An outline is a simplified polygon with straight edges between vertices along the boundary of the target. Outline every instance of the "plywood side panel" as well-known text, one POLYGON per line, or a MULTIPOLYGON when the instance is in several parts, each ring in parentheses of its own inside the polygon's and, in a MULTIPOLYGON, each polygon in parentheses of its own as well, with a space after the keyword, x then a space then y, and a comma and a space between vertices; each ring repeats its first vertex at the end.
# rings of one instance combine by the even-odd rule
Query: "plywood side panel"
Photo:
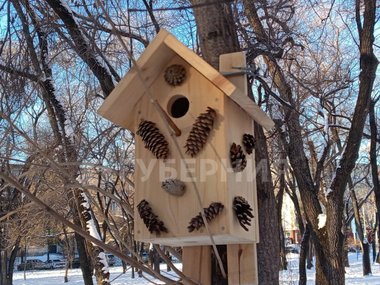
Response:
MULTIPOLYGON (((211 284, 211 246, 195 246, 193 247, 184 247, 182 256, 183 266, 183 273, 197 284, 202 285, 207 285, 211 284)), ((185 280, 183 284, 188 284, 185 280)))
POLYGON ((258 281, 257 262, 256 244, 248 244, 244 245, 240 244, 236 244, 232 245, 227 245, 228 267, 228 283, 235 285, 258 285, 258 281))
MULTIPOLYGON (((230 162, 228 163, 229 171, 227 177, 229 193, 229 202, 232 208, 233 200, 235 196, 241 196, 247 200, 253 209, 257 209, 255 175, 255 162, 254 153, 249 155, 245 153, 247 161, 247 167, 241 172, 233 172, 230 162)), ((225 115, 228 119, 226 122, 226 136, 225 138, 228 151, 233 143, 241 145, 243 149, 242 142, 243 133, 253 134, 252 120, 246 112, 242 111, 241 107, 234 102, 229 100, 225 105, 225 115)), ((240 236, 255 242, 257 237, 256 234, 257 228, 256 223, 257 215, 252 219, 251 226, 248 227, 250 231, 245 231, 240 225, 235 215, 231 215, 229 222, 233 231, 238 232, 240 236)))

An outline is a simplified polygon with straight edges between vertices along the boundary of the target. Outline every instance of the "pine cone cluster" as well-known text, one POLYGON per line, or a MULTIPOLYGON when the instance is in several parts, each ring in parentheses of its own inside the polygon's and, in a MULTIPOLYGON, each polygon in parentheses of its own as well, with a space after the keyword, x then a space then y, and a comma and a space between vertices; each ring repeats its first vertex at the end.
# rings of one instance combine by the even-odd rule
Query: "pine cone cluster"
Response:
POLYGON ((161 185, 161 187, 171 195, 180 196, 184 195, 186 189, 185 188, 185 184, 181 180, 175 179, 168 179, 164 181, 163 181, 161 185))
POLYGON ((251 226, 251 219, 254 217, 252 213, 253 210, 246 199, 240 196, 236 196, 233 201, 233 208, 238 219, 239 223, 244 230, 248 231, 248 230, 247 226, 251 226))
MULTIPOLYGON (((219 202, 212 202, 208 208, 203 208, 206 219, 208 222, 214 219, 217 215, 221 213, 224 208, 223 204, 219 202)), ((188 227, 187 227, 189 232, 193 232, 195 229, 197 230, 203 226, 204 226, 204 222, 201 213, 198 214, 198 215, 191 219, 191 220, 188 227)))
POLYGON ((149 204, 144 198, 137 206, 137 209, 141 218, 148 229, 150 233, 155 233, 158 235, 162 232, 168 232, 167 228, 165 227, 163 222, 157 218, 159 217, 153 213, 152 209, 149 204))
POLYGON ((246 156, 245 155, 240 145, 235 145, 237 144, 233 143, 230 148, 230 159, 232 167, 234 172, 240 172, 244 170, 247 164, 246 156))
POLYGON ((210 107, 207 107, 206 113, 201 113, 197 118, 190 132, 185 145, 186 153, 193 157, 197 155, 203 148, 212 129, 213 128, 214 120, 216 117, 216 111, 210 107))
POLYGON ((155 156, 158 159, 165 159, 168 157, 169 153, 168 143, 165 138, 163 134, 161 134, 159 129, 157 128, 155 123, 146 120, 142 120, 139 125, 136 134, 140 136, 144 142, 145 148, 149 149, 155 156))
POLYGON ((185 81, 186 77, 186 70, 184 66, 176 64, 168 66, 164 73, 164 78, 167 83, 172 86, 176 86, 180 85, 185 81))
POLYGON ((243 136, 242 143, 247 154, 251 154, 253 151, 255 147, 255 143, 256 141, 254 137, 250 134, 244 134, 243 136))

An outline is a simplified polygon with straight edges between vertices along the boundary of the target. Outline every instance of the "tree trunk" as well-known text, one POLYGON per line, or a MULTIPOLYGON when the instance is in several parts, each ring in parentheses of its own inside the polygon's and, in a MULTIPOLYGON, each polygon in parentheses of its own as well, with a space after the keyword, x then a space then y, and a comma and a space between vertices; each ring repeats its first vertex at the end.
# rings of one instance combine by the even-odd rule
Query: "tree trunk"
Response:
POLYGON ((288 264, 286 256, 285 243, 285 237, 283 228, 280 222, 279 224, 280 242, 280 266, 279 270, 287 270, 288 268, 288 264))
POLYGON ((240 47, 237 38, 233 16, 229 4, 224 4, 223 1, 219 2, 212 0, 191 0, 191 4, 194 5, 204 4, 206 5, 194 9, 194 15, 197 26, 198 37, 203 58, 216 69, 219 70, 219 55, 239 51, 240 47))
POLYGON ((363 264, 363 276, 369 275, 372 273, 371 270, 370 253, 370 248, 369 244, 367 240, 365 240, 361 243, 362 247, 363 253, 362 259, 363 258, 362 262, 363 264))
MULTIPOLYGON (((379 183, 377 160, 378 160, 377 153, 377 140, 378 134, 376 121, 375 114, 375 109, 376 101, 372 100, 370 104, 369 113, 370 129, 371 133, 370 148, 370 157, 371 171, 373 187, 375 195, 376 212, 377 236, 378 239, 377 242, 379 245, 379 250, 377 256, 377 262, 380 263, 380 181, 379 183)), ((374 237, 373 242, 376 243, 374 237)))
POLYGON ((276 196, 277 221, 278 221, 279 230, 280 258, 280 270, 287 270, 287 265, 288 263, 286 257, 285 243, 285 239, 284 230, 281 222, 282 220, 282 215, 283 199, 285 191, 286 186, 285 175, 285 167, 283 162, 285 162, 286 156, 285 152, 282 152, 280 158, 280 163, 278 172, 280 176, 280 183, 278 192, 276 196))
POLYGON ((306 264, 306 260, 308 253, 309 249, 310 233, 310 227, 307 223, 305 227, 305 228, 301 242, 301 247, 299 261, 299 285, 306 285, 307 283, 307 276, 305 264, 306 264))
POLYGON ((75 238, 79 255, 80 265, 84 282, 84 285, 93 285, 92 272, 93 266, 92 268, 91 259, 88 257, 86 247, 86 243, 85 239, 81 236, 79 234, 75 233, 75 238))
POLYGON ((370 256, 369 251, 369 246, 368 241, 366 238, 365 239, 363 226, 361 222, 360 213, 358 203, 351 179, 349 181, 350 190, 350 194, 352 202, 353 207, 356 226, 357 232, 360 240, 363 254, 362 258, 363 276, 371 274, 370 256))
POLYGON ((307 256, 307 269, 311 269, 314 265, 313 265, 314 249, 313 243, 311 238, 309 241, 309 248, 307 256))
POLYGON ((273 237, 278 236, 279 225, 278 227, 277 215, 274 214, 276 209, 276 204, 270 170, 266 140, 263 129, 262 127, 255 123, 255 128, 254 126, 256 140, 255 155, 256 165, 265 162, 265 166, 259 173, 258 171, 256 176, 257 186, 259 221, 260 242, 257 246, 258 262, 258 276, 259 284, 279 284, 279 244, 273 237))

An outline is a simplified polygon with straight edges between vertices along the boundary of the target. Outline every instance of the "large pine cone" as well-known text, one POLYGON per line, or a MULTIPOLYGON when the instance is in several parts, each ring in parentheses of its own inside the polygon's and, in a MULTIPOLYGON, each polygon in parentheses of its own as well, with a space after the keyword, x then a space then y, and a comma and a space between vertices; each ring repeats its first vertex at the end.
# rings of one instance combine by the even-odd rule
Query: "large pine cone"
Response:
POLYGON ((190 132, 185 145, 186 153, 193 157, 197 155, 201 149, 202 150, 213 127, 215 116, 216 118, 216 111, 210 107, 207 107, 206 113, 201 113, 197 118, 190 132))
POLYGON ((247 226, 251 226, 251 219, 254 217, 252 213, 253 210, 249 204, 247 200, 240 196, 236 196, 233 201, 233 208, 237 217, 239 223, 244 230, 248 231, 248 230, 247 226))
POLYGON ((137 206, 137 209, 141 218, 148 229, 150 233, 155 233, 158 235, 162 232, 168 232, 167 228, 165 227, 163 222, 157 218, 159 217, 153 213, 152 209, 149 204, 144 198, 137 206))
MULTIPOLYGON (((224 208, 223 204, 219 202, 212 202, 208 208, 204 208, 204 212, 206 219, 208 222, 215 218, 219 213, 221 213, 224 208)), ((201 213, 198 214, 198 215, 191 219, 191 220, 188 227, 187 227, 189 232, 193 232, 195 229, 197 230, 203 226, 204 226, 204 222, 201 213)))
POLYGON ((240 145, 235 145, 237 144, 233 143, 230 148, 230 159, 232 167, 234 172, 239 172, 243 171, 247 164, 246 156, 245 155, 240 145))
POLYGON ((176 64, 175 64, 167 67, 164 74, 164 78, 165 80, 169 85, 176 86, 180 85, 185 81, 186 77, 186 70, 184 66, 176 64))
POLYGON ((246 152, 249 154, 251 154, 253 151, 255 147, 255 143, 256 141, 254 137, 250 134, 244 134, 243 136, 242 143, 244 147, 246 152))
POLYGON ((165 159, 168 157, 169 153, 168 143, 165 138, 163 134, 161 134, 159 129, 157 128, 155 123, 146 120, 142 120, 139 125, 136 134, 140 136, 144 142, 145 148, 149 149, 155 156, 158 159, 165 159))

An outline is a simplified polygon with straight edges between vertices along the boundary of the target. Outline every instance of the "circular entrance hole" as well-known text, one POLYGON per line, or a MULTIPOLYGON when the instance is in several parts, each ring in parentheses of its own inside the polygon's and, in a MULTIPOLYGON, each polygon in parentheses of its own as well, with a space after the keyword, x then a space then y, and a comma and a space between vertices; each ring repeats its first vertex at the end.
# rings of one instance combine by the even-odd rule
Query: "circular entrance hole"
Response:
POLYGON ((185 96, 181 95, 176 95, 169 101, 168 106, 168 113, 174 118, 178 118, 182 117, 188 112, 189 108, 189 101, 185 96))

